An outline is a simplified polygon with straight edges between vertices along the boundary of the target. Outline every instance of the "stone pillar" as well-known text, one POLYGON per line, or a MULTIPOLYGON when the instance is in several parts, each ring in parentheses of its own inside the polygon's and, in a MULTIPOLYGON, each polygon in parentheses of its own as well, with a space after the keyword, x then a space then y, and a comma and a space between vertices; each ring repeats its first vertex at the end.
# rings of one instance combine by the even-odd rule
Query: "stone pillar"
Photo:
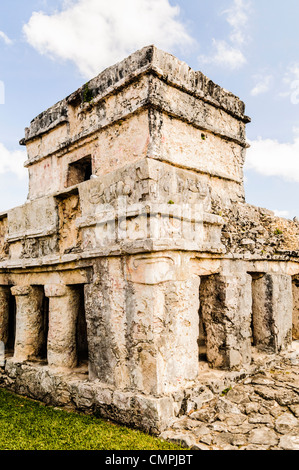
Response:
POLYGON ((127 329, 127 345, 130 362, 131 383, 134 389, 147 394, 164 394, 182 389, 198 377, 198 347, 199 325, 198 315, 199 303, 199 290, 200 278, 196 276, 192 277, 190 270, 185 270, 184 257, 179 254, 164 255, 150 255, 130 260, 129 275, 130 280, 127 284, 127 302, 126 307, 127 329))
POLYGON ((293 286, 293 330, 292 328, 293 335, 292 333, 293 340, 299 340, 299 278, 294 280, 292 284, 293 286))
POLYGON ((199 324, 198 319, 199 297, 199 278, 189 280, 168 282, 152 285, 132 284, 128 286, 130 299, 127 305, 128 349, 130 360, 131 379, 134 388, 144 393, 155 394, 164 394, 184 387, 187 382, 196 379, 198 375, 198 346, 199 324))
POLYGON ((48 364, 54 367, 61 367, 72 368, 77 366, 77 356, 76 331, 79 303, 80 299, 79 294, 76 290, 64 285, 56 284, 45 286, 45 294, 49 299, 49 326, 47 352, 48 364))
POLYGON ((254 344, 258 349, 276 353, 287 348, 291 342, 292 338, 292 321, 293 307, 292 280, 291 276, 282 274, 261 274, 263 275, 253 277, 253 336, 254 344))
POLYGON ((0 286, 0 342, 2 342, 6 345, 7 345, 9 333, 9 306, 10 290, 8 286, 0 286))
POLYGON ((42 289, 39 287, 21 286, 13 286, 11 290, 12 295, 15 296, 16 302, 16 333, 14 355, 14 359, 21 362, 38 357, 42 346, 43 338, 43 322, 42 315, 43 293, 42 289))
POLYGON ((94 264, 94 278, 92 283, 85 285, 85 303, 89 356, 89 375, 90 379, 98 379, 102 382, 113 386, 120 390, 130 387, 130 381, 128 369, 127 334, 126 311, 126 285, 123 273, 123 262, 121 257, 103 257, 94 264))
POLYGON ((241 274, 217 274, 205 277, 202 277, 200 291, 200 306, 202 318, 206 332, 207 350, 207 359, 211 367, 221 369, 232 369, 241 367, 251 362, 251 310, 252 306, 251 293, 251 276, 245 273, 241 274))

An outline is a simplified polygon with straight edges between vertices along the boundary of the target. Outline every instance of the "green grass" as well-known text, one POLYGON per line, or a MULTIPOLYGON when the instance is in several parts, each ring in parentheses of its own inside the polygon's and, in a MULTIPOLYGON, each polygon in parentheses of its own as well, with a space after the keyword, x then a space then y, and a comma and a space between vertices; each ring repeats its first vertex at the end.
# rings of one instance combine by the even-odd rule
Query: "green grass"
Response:
POLYGON ((92 416, 70 412, 46 406, 40 403, 13 394, 0 388, 0 450, 180 450, 180 447, 143 433, 137 430, 133 430, 92 416))

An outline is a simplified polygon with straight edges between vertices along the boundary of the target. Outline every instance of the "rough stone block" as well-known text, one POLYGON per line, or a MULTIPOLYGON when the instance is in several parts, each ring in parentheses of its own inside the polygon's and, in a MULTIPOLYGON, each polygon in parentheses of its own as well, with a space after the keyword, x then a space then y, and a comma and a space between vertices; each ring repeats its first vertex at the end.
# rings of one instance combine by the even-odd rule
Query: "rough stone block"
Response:
POLYGON ((254 343, 260 350, 269 350, 276 353, 287 348, 290 345, 292 337, 292 318, 293 312, 292 281, 291 276, 280 274, 266 274, 253 278, 252 288, 253 296, 253 335, 254 343))
POLYGON ((202 317, 206 334, 206 341, 207 359, 212 367, 225 369, 238 368, 250 363, 251 359, 251 343, 250 339, 251 335, 251 278, 248 274, 241 274, 237 272, 229 275, 218 274, 201 278, 200 297, 200 313, 202 317))

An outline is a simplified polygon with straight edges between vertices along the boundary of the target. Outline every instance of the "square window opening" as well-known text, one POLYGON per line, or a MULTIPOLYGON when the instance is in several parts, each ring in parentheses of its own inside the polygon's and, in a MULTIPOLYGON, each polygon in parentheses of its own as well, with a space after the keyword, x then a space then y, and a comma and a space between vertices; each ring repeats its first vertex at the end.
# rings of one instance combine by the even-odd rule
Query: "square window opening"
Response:
POLYGON ((92 160, 91 156, 87 156, 79 160, 69 164, 68 168, 67 183, 67 187, 69 187, 82 183, 82 182, 90 180, 92 175, 92 160))

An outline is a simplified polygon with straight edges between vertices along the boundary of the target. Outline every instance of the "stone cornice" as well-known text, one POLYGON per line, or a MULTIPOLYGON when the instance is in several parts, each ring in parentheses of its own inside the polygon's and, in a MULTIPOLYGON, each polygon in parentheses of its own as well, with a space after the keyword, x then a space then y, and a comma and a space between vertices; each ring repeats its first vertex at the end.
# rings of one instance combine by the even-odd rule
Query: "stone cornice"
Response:
POLYGON ((245 123, 251 122, 245 114, 245 105, 239 98, 214 83, 201 72, 192 70, 187 64, 153 46, 148 46, 132 54, 128 58, 113 66, 108 68, 70 95, 33 119, 29 128, 25 129, 25 138, 19 143, 23 145, 60 125, 68 122, 68 106, 89 108, 105 98, 146 74, 153 74, 169 85, 179 89, 190 95, 224 111, 245 123))

